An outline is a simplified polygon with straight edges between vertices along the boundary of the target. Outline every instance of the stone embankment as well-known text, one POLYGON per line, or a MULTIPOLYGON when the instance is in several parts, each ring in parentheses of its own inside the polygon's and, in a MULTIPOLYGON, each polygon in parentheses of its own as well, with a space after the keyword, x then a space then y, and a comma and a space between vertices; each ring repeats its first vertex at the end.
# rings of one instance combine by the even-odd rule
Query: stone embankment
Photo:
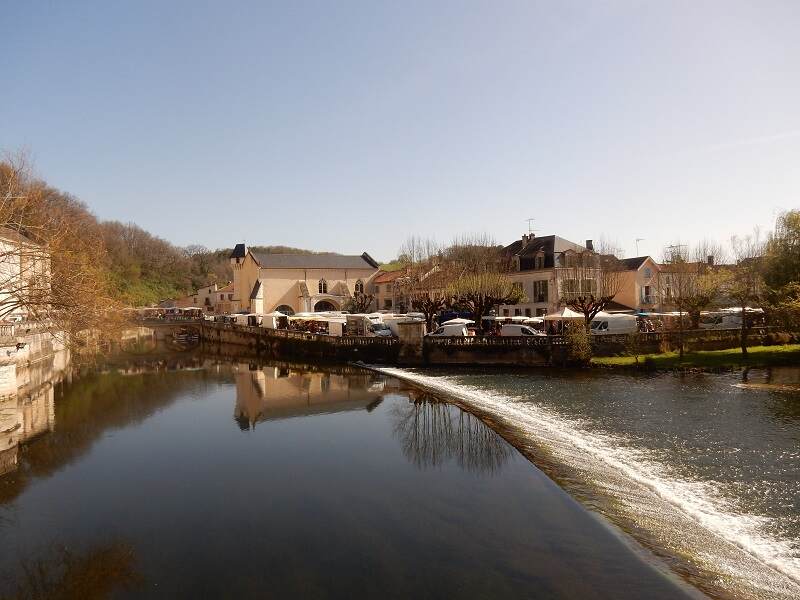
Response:
MULTIPOLYGON (((207 346, 235 346, 250 353, 274 359, 338 362, 360 361, 372 363, 410 366, 485 365, 530 367, 535 366, 565 365, 568 344, 562 336, 522 337, 453 337, 433 338, 424 336, 422 324, 401 324, 399 338, 363 337, 352 336, 340 337, 240 325, 203 322, 199 324, 201 341, 207 346)), ((684 332, 684 345, 694 350, 713 350, 736 347, 739 343, 739 330, 684 332)), ((639 333, 634 342, 639 353, 656 353, 665 349, 677 347, 679 338, 675 332, 639 333)), ((632 337, 625 335, 592 336, 593 351, 596 356, 612 356, 626 353, 631 349, 632 337)), ((760 344, 767 332, 760 328, 751 331, 749 339, 752 344, 760 344)))

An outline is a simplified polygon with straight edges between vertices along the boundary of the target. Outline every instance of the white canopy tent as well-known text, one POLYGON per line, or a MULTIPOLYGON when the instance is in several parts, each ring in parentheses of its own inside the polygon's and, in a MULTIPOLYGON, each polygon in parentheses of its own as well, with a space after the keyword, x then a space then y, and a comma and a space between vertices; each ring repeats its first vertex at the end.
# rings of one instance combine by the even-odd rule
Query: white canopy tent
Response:
POLYGON ((476 323, 472 320, 460 318, 456 318, 444 322, 439 325, 453 325, 462 324, 465 325, 472 324, 476 323))
POLYGON ((584 320, 584 315, 565 307, 565 308, 560 311, 546 315, 543 318, 544 321, 554 321, 577 320, 584 320))

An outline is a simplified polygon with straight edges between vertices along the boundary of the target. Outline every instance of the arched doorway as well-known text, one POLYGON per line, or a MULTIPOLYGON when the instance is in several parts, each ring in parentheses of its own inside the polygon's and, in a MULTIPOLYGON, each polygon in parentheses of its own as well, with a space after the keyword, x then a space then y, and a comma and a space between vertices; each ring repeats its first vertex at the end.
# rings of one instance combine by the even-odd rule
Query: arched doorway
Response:
POLYGON ((329 301, 325 300, 321 300, 314 305, 314 312, 334 311, 337 310, 334 304, 329 301))
POLYGON ((288 316, 290 316, 294 315, 294 311, 290 306, 286 305, 281 305, 276 308, 276 312, 279 312, 288 316))

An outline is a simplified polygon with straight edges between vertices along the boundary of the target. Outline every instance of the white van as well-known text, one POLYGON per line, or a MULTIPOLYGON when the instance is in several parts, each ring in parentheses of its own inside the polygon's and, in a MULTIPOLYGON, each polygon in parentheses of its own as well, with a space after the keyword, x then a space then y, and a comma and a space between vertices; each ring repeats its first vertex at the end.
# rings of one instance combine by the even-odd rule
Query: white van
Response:
POLYGON ((503 324, 500 330, 500 336, 507 336, 517 337, 521 336, 544 336, 544 333, 537 331, 526 325, 520 324, 503 324))
POLYGON ((384 315, 383 320, 384 324, 388 326, 394 336, 399 336, 399 331, 398 324, 405 323, 424 323, 424 319, 415 318, 404 315, 384 315))
POLYGON ((625 314, 607 314, 605 315, 596 317, 591 321, 590 328, 592 334, 600 335, 607 334, 628 334, 636 332, 638 328, 637 318, 633 315, 625 314))
POLYGON ((715 313, 701 316, 699 325, 701 329, 737 329, 741 328, 742 322, 740 314, 730 313, 715 313))
POLYGON ((439 327, 435 331, 426 335, 433 337, 467 337, 469 334, 466 325, 462 324, 452 324, 450 325, 446 324, 439 327))

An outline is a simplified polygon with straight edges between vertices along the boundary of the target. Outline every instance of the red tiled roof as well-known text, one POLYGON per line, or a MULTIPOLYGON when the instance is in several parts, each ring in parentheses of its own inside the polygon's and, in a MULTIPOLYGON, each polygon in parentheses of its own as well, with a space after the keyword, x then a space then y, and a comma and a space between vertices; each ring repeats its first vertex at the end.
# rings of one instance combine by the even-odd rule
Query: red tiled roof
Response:
POLYGON ((377 284, 384 283, 388 283, 392 282, 406 274, 404 268, 399 270, 387 272, 385 271, 380 271, 373 280, 373 283, 377 284))

